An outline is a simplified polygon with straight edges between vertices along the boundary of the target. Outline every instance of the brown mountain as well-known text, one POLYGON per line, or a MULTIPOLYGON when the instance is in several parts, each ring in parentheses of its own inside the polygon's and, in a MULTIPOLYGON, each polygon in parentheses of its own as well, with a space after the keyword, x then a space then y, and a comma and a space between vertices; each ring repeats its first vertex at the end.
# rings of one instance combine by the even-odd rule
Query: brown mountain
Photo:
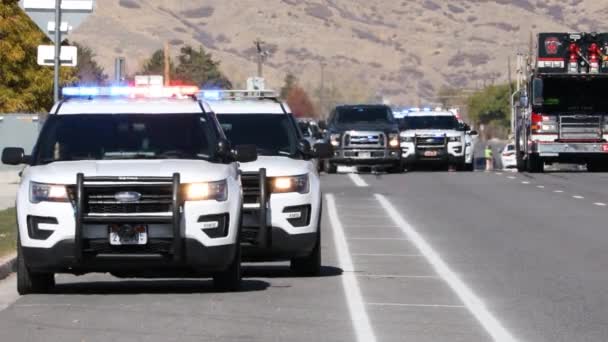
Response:
POLYGON ((114 57, 127 56, 129 72, 134 72, 149 55, 167 40, 176 54, 182 44, 203 45, 222 63, 222 69, 237 84, 256 71, 254 41, 258 36, 264 40, 271 54, 266 67, 266 75, 272 88, 279 88, 286 72, 293 72, 310 91, 316 89, 320 83, 321 63, 326 64, 325 73, 326 85, 338 88, 345 98, 360 100, 372 94, 381 94, 399 103, 432 102, 441 86, 473 87, 494 81, 507 81, 507 58, 519 51, 527 51, 530 33, 541 31, 564 31, 607 30, 608 26, 601 20, 608 17, 608 4, 601 0, 355 0, 140 0, 98 0, 96 12, 70 38, 92 47, 108 73, 112 74, 114 57))

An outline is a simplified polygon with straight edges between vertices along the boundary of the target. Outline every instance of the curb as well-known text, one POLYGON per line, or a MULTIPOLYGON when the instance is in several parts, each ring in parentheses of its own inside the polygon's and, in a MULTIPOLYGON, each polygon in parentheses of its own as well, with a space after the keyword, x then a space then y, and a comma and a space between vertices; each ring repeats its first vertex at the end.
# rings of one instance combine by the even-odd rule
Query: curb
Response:
POLYGON ((6 257, 0 259, 0 280, 2 280, 8 277, 11 273, 15 271, 16 261, 17 257, 15 253, 6 257))

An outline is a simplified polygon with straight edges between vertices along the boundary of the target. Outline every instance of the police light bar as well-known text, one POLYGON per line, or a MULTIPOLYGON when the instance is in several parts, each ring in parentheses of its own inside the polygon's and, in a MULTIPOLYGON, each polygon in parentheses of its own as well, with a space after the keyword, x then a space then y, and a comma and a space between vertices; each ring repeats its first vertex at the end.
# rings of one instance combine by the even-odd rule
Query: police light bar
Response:
POLYGON ((280 97, 275 91, 271 90, 203 90, 198 93, 199 98, 209 101, 234 100, 268 99, 270 98, 272 99, 280 97))
POLYGON ((174 86, 164 87, 160 86, 148 87, 128 87, 119 86, 115 87, 65 87, 61 90, 64 97, 117 97, 140 98, 183 98, 195 96, 199 93, 199 88, 195 86, 174 86))

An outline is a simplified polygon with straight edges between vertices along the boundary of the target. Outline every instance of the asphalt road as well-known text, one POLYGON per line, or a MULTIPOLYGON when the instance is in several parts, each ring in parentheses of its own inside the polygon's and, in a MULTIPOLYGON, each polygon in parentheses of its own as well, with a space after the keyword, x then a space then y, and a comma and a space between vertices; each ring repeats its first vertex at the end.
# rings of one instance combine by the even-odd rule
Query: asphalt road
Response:
POLYGON ((238 293, 215 293, 208 280, 119 280, 106 275, 58 276, 59 285, 55 294, 19 297, 14 294, 14 277, 0 283, 0 337, 5 341, 407 341, 608 341, 608 226, 608 174, 568 173, 543 174, 414 172, 400 175, 340 175, 324 176, 323 258, 325 267, 322 277, 297 279, 290 274, 284 264, 247 266, 245 291, 238 293))

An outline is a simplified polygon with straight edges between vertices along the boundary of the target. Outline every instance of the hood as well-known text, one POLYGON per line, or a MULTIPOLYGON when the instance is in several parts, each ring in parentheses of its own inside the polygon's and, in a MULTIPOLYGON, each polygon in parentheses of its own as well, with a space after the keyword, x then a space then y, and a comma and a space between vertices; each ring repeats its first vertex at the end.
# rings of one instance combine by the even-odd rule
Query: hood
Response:
POLYGON ((168 159, 164 160, 112 160, 56 162, 45 165, 36 166, 27 168, 24 172, 23 178, 38 182, 60 184, 75 184, 77 172, 89 177, 102 176, 117 177, 121 176, 142 177, 172 177, 173 173, 180 173, 180 183, 202 182, 222 180, 235 173, 233 166, 198 160, 183 160, 168 159))
POLYGON ((313 163, 309 161, 292 159, 287 157, 279 156, 258 156, 257 161, 246 163, 240 163, 240 169, 244 172, 255 172, 262 168, 266 168, 266 172, 269 177, 291 176, 307 174, 313 171, 313 163))
POLYGON ((342 124, 338 124, 332 127, 331 130, 332 132, 341 133, 352 130, 357 131, 357 130, 366 131, 375 130, 382 131, 386 133, 393 133, 398 131, 398 125, 394 123, 385 123, 387 122, 381 123, 371 122, 369 123, 342 124))
POLYGON ((430 137, 443 136, 445 135, 449 137, 453 137, 462 136, 464 132, 456 130, 448 130, 426 129, 422 129, 418 130, 406 130, 401 132, 399 136, 408 137, 419 136, 430 137))

